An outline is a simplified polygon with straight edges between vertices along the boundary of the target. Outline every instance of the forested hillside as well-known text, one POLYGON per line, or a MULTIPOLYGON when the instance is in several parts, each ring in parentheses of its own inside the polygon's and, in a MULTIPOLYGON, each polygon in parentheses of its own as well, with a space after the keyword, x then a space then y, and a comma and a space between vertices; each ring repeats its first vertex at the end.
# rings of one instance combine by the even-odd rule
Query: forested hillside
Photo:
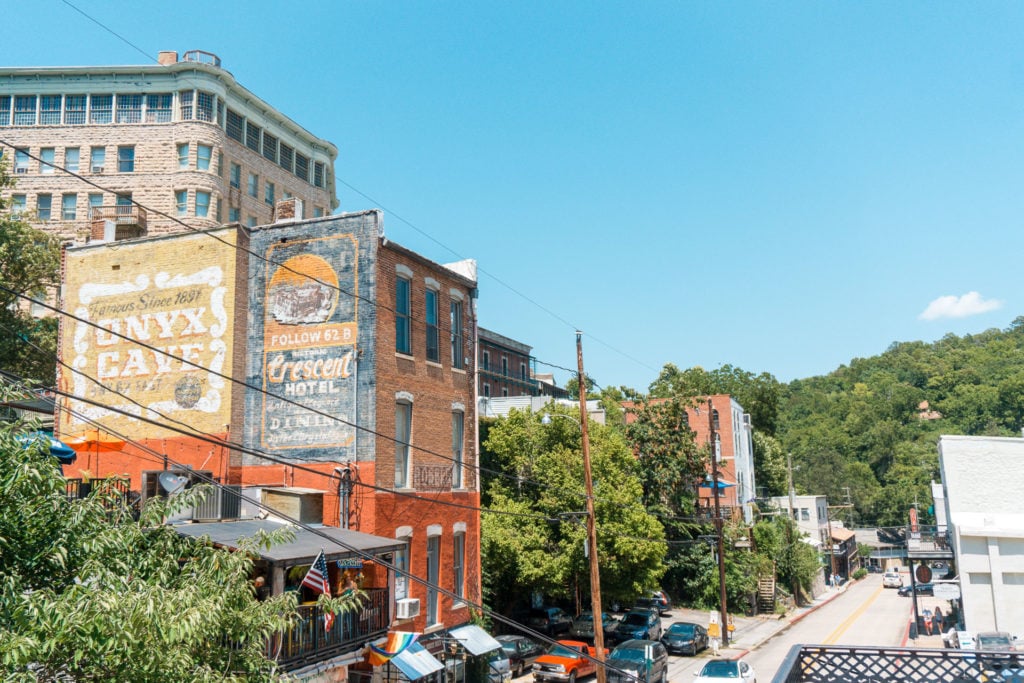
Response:
POLYGON ((929 482, 939 479, 937 441, 940 434, 1019 436, 1024 425, 1024 317, 1019 317, 1005 330, 994 329, 975 335, 948 335, 933 343, 914 342, 896 343, 879 356, 855 360, 829 374, 780 385, 777 420, 772 426, 782 450, 792 455, 797 492, 828 495, 830 504, 851 503, 852 522, 884 525, 904 525, 908 509, 916 500, 925 513, 931 504, 929 482))

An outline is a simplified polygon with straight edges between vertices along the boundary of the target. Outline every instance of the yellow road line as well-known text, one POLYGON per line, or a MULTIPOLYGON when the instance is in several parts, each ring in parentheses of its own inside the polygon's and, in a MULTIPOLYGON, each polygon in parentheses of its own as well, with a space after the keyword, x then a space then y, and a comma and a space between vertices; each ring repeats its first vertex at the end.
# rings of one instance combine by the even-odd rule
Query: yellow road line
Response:
POLYGON ((885 587, 879 586, 871 597, 866 601, 837 627, 823 642, 823 644, 835 644, 838 640, 883 592, 885 587))

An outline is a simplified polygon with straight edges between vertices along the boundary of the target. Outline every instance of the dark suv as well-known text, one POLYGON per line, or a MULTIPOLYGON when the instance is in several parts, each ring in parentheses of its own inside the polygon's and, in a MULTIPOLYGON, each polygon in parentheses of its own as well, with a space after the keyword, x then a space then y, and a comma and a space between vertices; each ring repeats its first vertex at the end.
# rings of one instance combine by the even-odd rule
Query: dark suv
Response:
POLYGON ((608 683, 667 683, 668 654, 666 648, 659 642, 648 640, 629 640, 616 647, 606 661, 607 668, 606 675, 608 683))
POLYGON ((662 634, 660 615, 656 608, 634 608, 625 614, 613 630, 606 631, 606 638, 609 643, 620 643, 631 639, 659 641, 662 634))
POLYGON ((526 625, 531 629, 550 636, 558 636, 568 631, 572 622, 571 617, 561 608, 548 606, 531 609, 526 620, 526 625))
POLYGON ((665 614, 671 611, 672 607, 670 600, 665 592, 658 590, 637 599, 635 603, 635 607, 642 608, 656 608, 661 614, 665 614))

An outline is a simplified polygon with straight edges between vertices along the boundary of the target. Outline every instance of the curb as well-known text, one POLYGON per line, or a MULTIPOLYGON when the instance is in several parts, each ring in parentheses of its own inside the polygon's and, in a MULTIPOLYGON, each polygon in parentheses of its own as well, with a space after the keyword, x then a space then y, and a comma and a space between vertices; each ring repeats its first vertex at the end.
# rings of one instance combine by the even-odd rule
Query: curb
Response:
POLYGON ((748 649, 742 651, 735 659, 740 659, 759 647, 769 640, 798 622, 807 616, 830 602, 846 592, 844 591, 834 591, 830 596, 807 608, 803 612, 788 620, 783 620, 784 624, 778 630, 756 642, 748 649))

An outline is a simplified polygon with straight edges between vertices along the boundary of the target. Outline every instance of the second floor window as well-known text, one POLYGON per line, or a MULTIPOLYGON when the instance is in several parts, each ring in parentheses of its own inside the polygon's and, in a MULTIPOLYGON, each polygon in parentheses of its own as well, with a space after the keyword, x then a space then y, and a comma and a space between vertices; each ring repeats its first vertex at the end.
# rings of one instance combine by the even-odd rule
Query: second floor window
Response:
POLYGON ((182 217, 187 216, 187 212, 188 194, 187 190, 180 190, 175 192, 176 204, 176 210, 177 216, 182 217))
POLYGON ((105 147, 91 147, 90 160, 91 172, 96 173, 100 173, 104 172, 105 164, 105 147))
POLYGON ((178 169, 187 169, 189 166, 190 146, 188 143, 185 143, 177 145, 178 165, 178 169))
POLYGON ((51 147, 40 149, 40 173, 45 174, 53 174, 54 172, 55 148, 51 147))
POLYGON ((28 173, 29 165, 29 152, 27 148, 17 148, 15 151, 15 162, 14 167, 15 173, 23 174, 28 173))
POLYGON ((404 278, 396 278, 396 287, 395 315, 396 333, 396 352, 411 355, 410 310, 410 296, 411 284, 409 280, 404 278))
POLYGON ((426 357, 428 361, 439 362, 438 306, 438 296, 436 290, 427 289, 425 295, 426 339, 426 357))
POLYGON ((70 147, 65 149, 65 160, 64 165, 66 170, 70 172, 79 172, 80 156, 80 149, 77 147, 70 147))

